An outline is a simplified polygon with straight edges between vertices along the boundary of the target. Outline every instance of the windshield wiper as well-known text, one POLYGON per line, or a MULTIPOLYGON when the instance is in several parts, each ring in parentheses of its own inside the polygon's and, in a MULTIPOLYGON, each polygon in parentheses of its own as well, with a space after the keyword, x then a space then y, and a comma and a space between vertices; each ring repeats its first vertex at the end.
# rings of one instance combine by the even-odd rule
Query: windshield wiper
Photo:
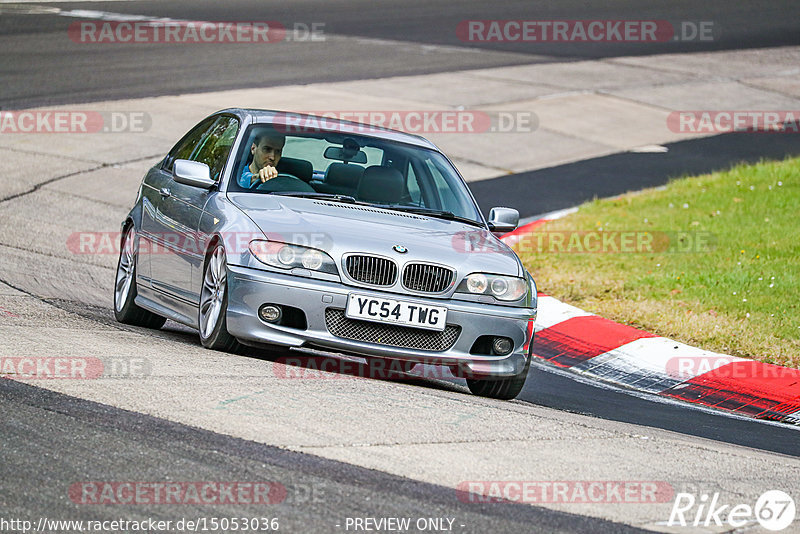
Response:
POLYGON ((346 195, 322 193, 310 192, 277 191, 268 193, 271 195, 296 197, 301 198, 308 198, 355 204, 357 202, 354 197, 346 195))
POLYGON ((358 201, 354 197, 347 195, 312 192, 275 191, 266 194, 280 196, 288 196, 300 198, 308 198, 353 204, 373 206, 378 208, 413 213, 446 220, 451 220, 464 223, 483 228, 484 224, 478 221, 457 215, 449 211, 413 206, 389 206, 377 204, 372 204, 358 201))
POLYGON ((413 213, 448 220, 466 223, 474 226, 483 227, 483 223, 465 217, 459 216, 449 211, 428 208, 409 206, 388 206, 387 209, 413 213))

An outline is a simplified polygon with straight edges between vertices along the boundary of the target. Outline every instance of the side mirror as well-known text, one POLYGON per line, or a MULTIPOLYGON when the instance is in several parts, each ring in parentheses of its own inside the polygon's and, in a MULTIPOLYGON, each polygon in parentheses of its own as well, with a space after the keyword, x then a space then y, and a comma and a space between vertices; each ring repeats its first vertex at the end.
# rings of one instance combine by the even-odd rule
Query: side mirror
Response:
POLYGON ((505 233, 510 232, 516 229, 519 223, 519 212, 515 209, 503 207, 493 207, 490 211, 488 223, 490 231, 498 233, 505 233))
POLYGON ((174 180, 179 183, 191 186, 209 189, 217 183, 211 179, 209 166, 207 164, 188 160, 178 159, 174 161, 172 175, 174 180))

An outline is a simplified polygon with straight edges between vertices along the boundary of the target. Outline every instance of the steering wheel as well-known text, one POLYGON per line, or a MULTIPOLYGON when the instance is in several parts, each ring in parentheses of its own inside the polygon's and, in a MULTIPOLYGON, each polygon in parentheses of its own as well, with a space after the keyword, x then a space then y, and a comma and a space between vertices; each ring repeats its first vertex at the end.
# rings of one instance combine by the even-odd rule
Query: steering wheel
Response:
POLYGON ((280 173, 275 177, 255 187, 257 191, 272 192, 292 191, 293 192, 316 192, 309 184, 289 173, 280 173))

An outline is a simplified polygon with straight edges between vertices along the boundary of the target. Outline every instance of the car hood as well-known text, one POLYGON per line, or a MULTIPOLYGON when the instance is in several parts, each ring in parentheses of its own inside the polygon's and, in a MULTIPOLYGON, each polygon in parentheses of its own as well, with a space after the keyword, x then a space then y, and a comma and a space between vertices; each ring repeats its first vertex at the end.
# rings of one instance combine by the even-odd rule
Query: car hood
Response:
POLYGON ((337 262, 345 253, 368 253, 392 258, 401 264, 413 261, 421 261, 445 265, 455 268, 461 276, 474 272, 481 272, 522 276, 524 271, 515 253, 488 230, 460 222, 438 219, 374 207, 304 198, 273 196, 248 193, 229 193, 229 200, 245 213, 269 239, 326 250, 337 262), (406 253, 399 253, 395 248, 406 249, 406 253))

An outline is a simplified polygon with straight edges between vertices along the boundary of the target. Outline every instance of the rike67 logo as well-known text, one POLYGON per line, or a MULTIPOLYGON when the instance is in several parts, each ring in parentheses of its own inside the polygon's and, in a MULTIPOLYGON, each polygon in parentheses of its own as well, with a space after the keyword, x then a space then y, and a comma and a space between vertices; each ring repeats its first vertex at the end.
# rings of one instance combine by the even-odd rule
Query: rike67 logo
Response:
POLYGON ((795 518, 796 508, 794 500, 785 492, 778 490, 771 490, 762 494, 756 501, 754 506, 747 504, 738 504, 734 505, 721 501, 719 493, 695 495, 691 493, 677 493, 667 525, 672 526, 713 527, 727 527, 740 528, 757 523, 765 529, 772 531, 781 531, 791 525, 795 518))

